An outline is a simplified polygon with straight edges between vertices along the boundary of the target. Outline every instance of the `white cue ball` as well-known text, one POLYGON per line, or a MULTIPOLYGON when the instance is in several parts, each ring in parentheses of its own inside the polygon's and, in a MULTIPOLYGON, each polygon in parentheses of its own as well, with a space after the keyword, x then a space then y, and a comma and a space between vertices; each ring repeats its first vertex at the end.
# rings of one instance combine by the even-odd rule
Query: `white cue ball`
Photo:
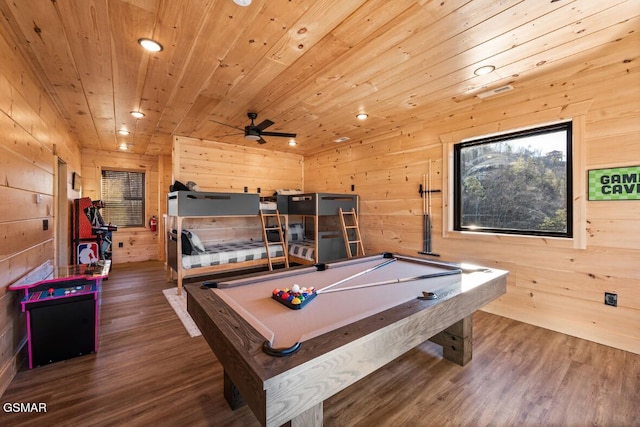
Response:
POLYGON ((293 293, 297 293, 300 292, 300 286, 298 284, 294 284, 291 289, 291 290, 293 293))

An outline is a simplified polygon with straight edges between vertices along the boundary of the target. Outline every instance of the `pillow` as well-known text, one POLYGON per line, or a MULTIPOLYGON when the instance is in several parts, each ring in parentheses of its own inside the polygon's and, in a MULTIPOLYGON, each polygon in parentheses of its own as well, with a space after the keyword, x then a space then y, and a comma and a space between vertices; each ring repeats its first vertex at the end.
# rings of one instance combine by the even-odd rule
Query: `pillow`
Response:
POLYGON ((188 255, 192 255, 206 252, 205 251, 204 247, 198 236, 188 230, 182 230, 182 254, 188 255))
POLYGON ((179 181, 176 180, 173 185, 170 186, 170 192, 179 191, 189 191, 189 188, 184 184, 179 181))
POLYGON ((304 238, 304 229, 303 224, 291 224, 289 225, 288 234, 288 239, 290 242, 295 241, 303 240, 304 238))
POLYGON ((191 232, 188 233, 190 233, 190 237, 191 243, 194 249, 201 253, 205 253, 205 249, 203 244, 200 239, 195 233, 191 232))
POLYGON ((276 193, 275 191, 274 195, 288 195, 301 194, 302 192, 302 190, 298 189, 276 189, 276 193))
POLYGON ((187 234, 188 232, 187 230, 183 230, 181 238, 182 254, 186 255, 190 255, 193 251, 193 249, 189 238, 187 234))
POLYGON ((266 231, 267 237, 268 242, 280 242, 280 238, 278 230, 277 229, 275 230, 268 230, 266 231))
POLYGON ((190 192, 191 191, 200 191, 199 187, 198 186, 195 182, 191 181, 188 181, 186 184, 186 185, 190 192))

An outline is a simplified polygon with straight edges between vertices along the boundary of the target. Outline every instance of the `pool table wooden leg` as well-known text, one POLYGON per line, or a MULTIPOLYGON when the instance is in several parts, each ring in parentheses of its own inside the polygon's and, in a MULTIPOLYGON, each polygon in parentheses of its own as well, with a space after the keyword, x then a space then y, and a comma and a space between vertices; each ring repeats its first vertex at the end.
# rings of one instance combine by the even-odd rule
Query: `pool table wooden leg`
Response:
POLYGON ((282 427, 321 427, 323 424, 323 402, 320 402, 309 409, 283 425, 282 427))
POLYGON ((240 393, 231 379, 228 375, 226 371, 224 371, 223 378, 223 394, 225 399, 228 403, 231 409, 235 410, 245 405, 246 403, 240 394, 240 393))
MULTIPOLYGON (((323 402, 320 402, 315 405, 283 425, 289 427, 321 427, 323 424, 323 402)), ((224 370, 223 379, 223 395, 232 410, 238 409, 246 404, 239 391, 227 373, 224 370)))
POLYGON ((429 340, 443 347, 443 357, 446 359, 462 366, 468 363, 472 358, 472 314, 462 319, 431 338, 429 340))

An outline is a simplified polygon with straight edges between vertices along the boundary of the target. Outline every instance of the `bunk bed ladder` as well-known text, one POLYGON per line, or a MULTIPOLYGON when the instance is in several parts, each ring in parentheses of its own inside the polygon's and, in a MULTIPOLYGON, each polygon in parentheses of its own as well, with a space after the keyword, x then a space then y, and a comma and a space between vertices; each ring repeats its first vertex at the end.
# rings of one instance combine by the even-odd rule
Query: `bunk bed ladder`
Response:
POLYGON ((357 215, 354 208, 349 211, 343 211, 341 207, 339 209, 340 218, 347 256, 348 258, 352 258, 354 256, 360 256, 365 254, 358 224, 357 215), (352 245, 355 245, 355 255, 353 254, 352 245), (347 220, 346 217, 351 217, 351 220, 347 220))
POLYGON ((262 227, 263 240, 266 248, 269 270, 273 270, 273 262, 284 262, 286 268, 289 268, 287 243, 285 238, 285 234, 283 231, 281 217, 277 209, 274 213, 265 213, 260 210, 260 215, 262 227), (278 257, 272 257, 269 248, 270 244, 277 244, 281 245, 283 251, 283 255, 278 257), (277 231, 278 233, 279 241, 270 242, 268 238, 269 231, 277 231), (270 221, 269 218, 275 218, 275 221, 270 221))

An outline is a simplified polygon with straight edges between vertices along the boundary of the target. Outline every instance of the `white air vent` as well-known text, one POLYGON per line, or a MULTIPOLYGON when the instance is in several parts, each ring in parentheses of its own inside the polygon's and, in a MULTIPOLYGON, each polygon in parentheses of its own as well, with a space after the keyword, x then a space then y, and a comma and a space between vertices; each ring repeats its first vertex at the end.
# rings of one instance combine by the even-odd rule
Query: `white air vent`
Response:
POLYGON ((334 142, 339 143, 345 142, 351 139, 348 137, 341 137, 339 138, 334 140, 334 142))
POLYGON ((504 85, 506 86, 499 87, 492 90, 480 93, 479 92, 476 96, 482 99, 496 95, 500 94, 504 92, 510 91, 514 89, 513 86, 509 85, 504 85))

